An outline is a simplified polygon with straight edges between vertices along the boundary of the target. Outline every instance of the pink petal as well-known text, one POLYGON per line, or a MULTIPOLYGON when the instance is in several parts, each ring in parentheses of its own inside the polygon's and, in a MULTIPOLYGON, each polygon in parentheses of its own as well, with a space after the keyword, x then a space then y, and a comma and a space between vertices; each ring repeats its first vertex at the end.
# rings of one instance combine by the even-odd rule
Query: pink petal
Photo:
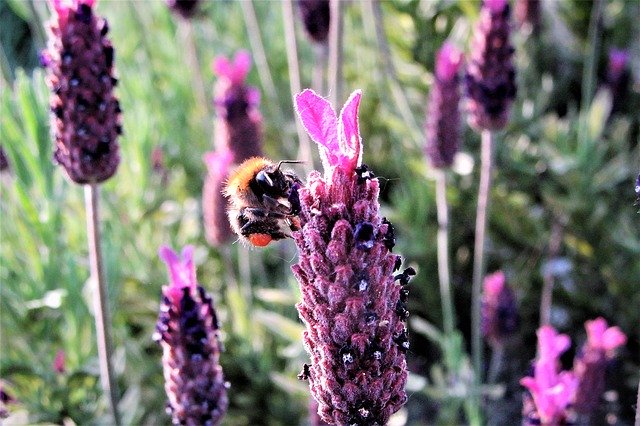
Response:
POLYGON ((498 271, 494 273, 486 276, 484 280, 483 289, 487 296, 496 296, 503 290, 505 283, 505 276, 502 271, 498 271))
POLYGON ((216 151, 208 152, 203 155, 203 159, 210 173, 221 176, 226 175, 231 164, 233 160, 233 153, 227 148, 223 148, 216 151))
POLYGON ((488 8, 491 12, 495 14, 500 13, 503 11, 507 3, 507 0, 484 0, 483 5, 483 6, 488 8))
POLYGON ((332 165, 338 164, 338 158, 336 154, 340 149, 338 141, 337 120, 336 114, 329 101, 316 94, 312 89, 305 89, 304 91, 296 95, 295 100, 296 111, 300 118, 304 126, 312 140, 323 147, 320 151, 325 170, 329 170, 332 165))
POLYGON ((362 150, 361 139, 359 134, 358 113, 359 106, 362 94, 362 90, 357 90, 352 93, 342 109, 340 116, 340 136, 341 154, 346 155, 346 164, 342 164, 347 168, 356 168, 360 163, 362 155, 362 150))
POLYGON ((462 62, 462 52, 453 45, 453 43, 446 41, 437 53, 435 69, 436 75, 438 79, 448 81, 454 78, 458 71, 462 62))
POLYGON ((244 50, 240 50, 235 56, 233 66, 231 72, 228 76, 234 83, 239 84, 243 84, 250 70, 252 62, 252 58, 248 51, 244 50))
POLYGON ((619 327, 615 326, 616 327, 611 327, 606 330, 603 336, 602 342, 604 350, 613 350, 625 344, 627 340, 626 335, 621 331, 619 327))
POLYGON ((195 268, 193 262, 193 246, 186 246, 183 250, 181 258, 168 246, 162 246, 159 251, 159 256, 167 265, 170 277, 170 287, 178 289, 181 289, 185 287, 195 287, 196 285, 195 268))
POLYGON ((218 56, 213 60, 212 67, 213 71, 217 76, 231 78, 229 77, 232 73, 233 66, 227 58, 223 56, 218 56))
POLYGON ((260 91, 257 89, 253 87, 248 87, 247 90, 247 101, 251 107, 258 107, 260 103, 260 97, 261 99, 260 91))
POLYGON ((603 339, 604 334, 607 329, 607 323, 605 319, 601 317, 599 317, 593 320, 585 322, 585 327, 587 334, 587 343, 591 346, 597 348, 602 347, 603 339))

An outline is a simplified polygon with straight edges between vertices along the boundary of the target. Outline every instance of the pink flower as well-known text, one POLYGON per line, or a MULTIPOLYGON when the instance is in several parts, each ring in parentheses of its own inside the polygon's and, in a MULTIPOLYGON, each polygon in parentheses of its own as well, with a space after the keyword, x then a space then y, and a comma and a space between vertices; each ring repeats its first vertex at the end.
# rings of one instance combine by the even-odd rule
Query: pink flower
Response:
POLYGON ((530 391, 535 407, 534 412, 526 413, 529 419, 536 418, 546 425, 558 425, 568 418, 567 408, 574 401, 578 385, 578 380, 572 372, 566 371, 559 371, 558 364, 560 355, 570 347, 570 340, 567 335, 559 334, 550 326, 542 326, 538 331, 538 358, 535 362, 533 377, 525 377, 519 382, 530 391))
POLYGON ((600 316, 594 320, 585 322, 585 328, 588 336, 587 345, 593 348, 600 349, 607 352, 612 351, 626 343, 627 339, 626 335, 617 326, 611 327, 607 327, 607 321, 600 316))
POLYGON ((306 89, 295 97, 297 112, 304 126, 312 140, 320 145, 320 152, 326 177, 331 176, 333 168, 339 168, 348 173, 352 172, 361 164, 362 150, 361 139, 359 134, 358 117, 358 110, 362 93, 359 89, 354 91, 345 104, 341 112, 339 122, 335 111, 328 100, 323 98, 310 89, 306 89))
POLYGON ((66 369, 65 364, 65 354, 64 350, 58 350, 54 359, 53 366, 54 371, 59 374, 61 374, 65 373, 66 369))

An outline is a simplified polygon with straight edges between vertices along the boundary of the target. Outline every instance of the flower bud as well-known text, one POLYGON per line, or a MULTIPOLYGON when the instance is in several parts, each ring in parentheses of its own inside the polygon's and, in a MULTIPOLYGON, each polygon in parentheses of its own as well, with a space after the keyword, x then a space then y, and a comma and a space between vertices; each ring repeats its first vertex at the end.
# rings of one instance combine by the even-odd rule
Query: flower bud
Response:
POLYGON ((329 0, 298 0, 297 2, 306 34, 308 35, 312 42, 320 44, 327 42, 330 24, 330 7, 329 0))
POLYGON ((170 284, 162 288, 163 298, 154 338, 163 348, 162 362, 164 371, 165 387, 168 398, 167 412, 171 415, 174 424, 197 425, 219 425, 228 408, 227 385, 224 381, 222 369, 219 364, 220 344, 218 337, 218 322, 211 298, 197 282, 193 257, 193 247, 187 246, 180 257, 168 247, 161 247, 160 256, 168 266, 170 278, 170 284))
POLYGON ((305 187, 299 189, 301 230, 293 235, 299 254, 299 261, 292 269, 300 285, 303 300, 296 306, 305 326, 304 345, 312 360, 302 377, 308 379, 311 392, 319 405, 319 414, 324 421, 334 424, 353 424, 384 425, 392 414, 401 408, 407 398, 405 390, 407 371, 405 355, 409 345, 406 325, 408 292, 404 286, 416 272, 411 268, 395 275, 399 258, 391 253, 395 240, 392 225, 379 214, 379 183, 367 167, 361 164, 361 147, 357 113, 361 95, 359 91, 353 93, 343 108, 339 120, 329 102, 307 89, 296 96, 296 109, 310 137, 320 145, 325 173, 312 172, 305 187))
POLYGON ((436 58, 435 80, 430 93, 426 124, 426 141, 425 152, 432 166, 438 168, 451 166, 455 155, 459 149, 460 143, 460 115, 459 108, 460 96, 458 71, 461 64, 462 56, 461 52, 450 43, 446 42, 439 51, 436 58))
POLYGON ((510 7, 506 0, 485 0, 480 12, 480 17, 474 31, 465 79, 468 112, 470 125, 477 130, 499 130, 507 124, 511 104, 516 95, 515 70, 512 61, 514 50, 509 41, 510 31, 510 7))
POLYGON ((239 51, 232 62, 221 56, 217 57, 213 63, 213 69, 218 78, 215 88, 214 103, 217 116, 215 126, 214 145, 219 149, 228 148, 233 155, 232 163, 239 164, 249 158, 256 156, 262 156, 263 132, 262 125, 262 117, 259 110, 260 95, 257 89, 246 84, 246 78, 251 66, 251 57, 247 51, 239 51))
POLYGON ((107 21, 93 12, 94 0, 50 0, 56 13, 49 24, 50 34, 48 45, 41 58, 48 71, 46 81, 52 92, 50 100, 52 133, 55 140, 55 160, 64 167, 71 179, 77 183, 99 183, 111 177, 116 171, 120 160, 117 139, 122 130, 120 122, 120 105, 113 92, 117 80, 113 77, 114 49, 106 35, 108 31, 107 21))

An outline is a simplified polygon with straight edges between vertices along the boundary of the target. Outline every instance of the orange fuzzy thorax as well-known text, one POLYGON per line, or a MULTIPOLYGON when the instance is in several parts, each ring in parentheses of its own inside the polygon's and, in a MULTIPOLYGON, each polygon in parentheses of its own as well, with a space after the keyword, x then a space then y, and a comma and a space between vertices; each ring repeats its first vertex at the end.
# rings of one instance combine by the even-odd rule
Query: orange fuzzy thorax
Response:
POLYGON ((228 196, 232 197, 248 190, 251 181, 259 171, 272 164, 272 162, 265 158, 261 157, 253 157, 244 161, 235 171, 231 173, 227 182, 227 186, 225 191, 228 196))

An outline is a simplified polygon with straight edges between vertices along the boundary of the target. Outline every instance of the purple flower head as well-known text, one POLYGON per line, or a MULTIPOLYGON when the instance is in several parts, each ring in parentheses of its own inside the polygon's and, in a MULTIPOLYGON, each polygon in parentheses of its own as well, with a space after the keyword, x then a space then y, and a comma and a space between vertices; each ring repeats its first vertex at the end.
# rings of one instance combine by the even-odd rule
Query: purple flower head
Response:
POLYGON ((16 402, 15 398, 7 391, 5 384, 1 379, 0 381, 0 420, 8 417, 9 413, 7 407, 8 404, 12 404, 16 402))
POLYGON ((550 326, 544 326, 538 329, 538 357, 534 364, 534 376, 521 378, 520 383, 529 390, 533 401, 533 410, 525 414, 526 420, 534 423, 538 421, 546 425, 560 425, 570 417, 568 410, 569 405, 574 401, 579 379, 570 371, 559 371, 559 356, 568 349, 571 343, 567 335, 559 334, 550 326))
POLYGON ((160 250, 159 255, 166 263, 169 271, 170 283, 162 288, 163 297, 154 340, 159 342, 163 350, 162 362, 164 371, 165 387, 168 398, 167 411, 172 417, 174 424, 185 424, 190 425, 205 424, 216 425, 220 423, 228 407, 228 402, 222 370, 219 364, 220 344, 218 338, 218 322, 211 298, 197 282, 195 268, 193 261, 193 247, 187 245, 180 256, 164 245, 160 250))
POLYGON ((466 91, 470 125, 476 129, 484 129, 495 130, 503 128, 508 120, 511 104, 516 95, 515 74, 515 69, 512 62, 512 57, 514 50, 509 41, 510 31, 510 9, 507 0, 488 0, 483 3, 480 14, 480 18, 475 28, 465 78, 466 91))
POLYGON ((328 100, 318 95, 311 89, 307 89, 296 95, 296 110, 305 128, 313 141, 320 145, 320 153, 326 178, 330 177, 335 169, 340 169, 347 174, 351 173, 361 164, 362 150, 361 139, 359 134, 358 117, 358 110, 362 93, 359 89, 353 92, 343 107, 339 121, 335 111, 328 100))
POLYGON ((167 6, 174 12, 178 14, 183 18, 188 19, 192 17, 196 14, 200 0, 166 0, 167 6))
POLYGON ((601 403, 601 398, 606 386, 606 379, 605 375, 608 363, 614 356, 615 350, 626 343, 627 337, 618 327, 608 327, 606 320, 600 317, 591 321, 586 321, 585 326, 587 333, 587 341, 574 361, 574 371, 580 382, 576 397, 575 408, 580 414, 590 415, 601 403))
POLYGON ((64 167, 70 178, 78 184, 103 182, 114 174, 119 164, 119 150, 117 139, 122 130, 120 123, 120 106, 113 92, 117 80, 113 77, 114 49, 106 35, 108 31, 107 22, 93 13, 94 0, 49 0, 55 14, 49 23, 49 39, 47 47, 40 57, 47 70, 47 83, 52 93, 50 98, 51 118, 51 130, 56 143, 54 159, 64 167))
POLYGON ((451 42, 445 42, 441 49, 437 53, 435 69, 435 81, 430 93, 425 129, 426 133, 426 139, 425 152, 431 165, 436 168, 447 167, 451 165, 460 145, 460 116, 459 107, 460 97, 458 72, 462 61, 462 54, 451 42))
POLYGON ((299 261, 292 269, 301 287, 302 300, 296 307, 305 325, 304 344, 311 358, 300 377, 309 380, 311 393, 319 405, 318 412, 324 421, 336 424, 352 424, 383 425, 406 401, 405 385, 407 377, 405 353, 409 345, 406 324, 408 291, 405 286, 416 271, 410 268, 393 276, 401 260, 391 253, 395 240, 392 225, 379 215, 379 183, 371 171, 361 163, 361 147, 357 114, 361 91, 354 92, 343 108, 339 121, 329 102, 308 89, 296 96, 296 109, 311 138, 319 144, 325 173, 311 172, 306 185, 299 189, 301 230, 292 234, 299 252, 299 261))
POLYGON ((519 320, 515 297, 512 290, 506 283, 505 277, 503 271, 498 271, 485 277, 483 287, 482 310, 482 331, 485 338, 490 344, 494 345, 501 344, 507 337, 515 332, 518 326, 519 320))
POLYGON ((9 169, 9 161, 5 152, 1 145, 0 146, 0 173, 9 169))
POLYGON ((617 49, 613 48, 609 53, 608 73, 612 77, 620 77, 625 70, 629 61, 629 55, 628 51, 621 49, 617 49))
POLYGON ((217 148, 228 148, 233 154, 233 163, 238 164, 247 159, 256 156, 262 156, 262 117, 259 111, 260 93, 256 88, 246 84, 246 78, 251 68, 251 55, 245 51, 239 51, 232 61, 222 56, 216 57, 213 62, 213 71, 218 77, 215 89, 214 100, 217 115, 215 137, 214 143, 217 148))
POLYGON ((328 37, 330 22, 330 9, 329 0, 298 0, 297 2, 304 26, 306 32, 311 40, 316 43, 325 43, 328 37))
POLYGON ((208 242, 213 246, 218 246, 225 243, 232 237, 233 233, 230 226, 227 213, 228 203, 222 192, 233 160, 233 153, 227 148, 223 148, 213 152, 209 152, 204 155, 204 160, 208 169, 208 173, 205 179, 203 190, 202 203, 205 235, 208 242))

